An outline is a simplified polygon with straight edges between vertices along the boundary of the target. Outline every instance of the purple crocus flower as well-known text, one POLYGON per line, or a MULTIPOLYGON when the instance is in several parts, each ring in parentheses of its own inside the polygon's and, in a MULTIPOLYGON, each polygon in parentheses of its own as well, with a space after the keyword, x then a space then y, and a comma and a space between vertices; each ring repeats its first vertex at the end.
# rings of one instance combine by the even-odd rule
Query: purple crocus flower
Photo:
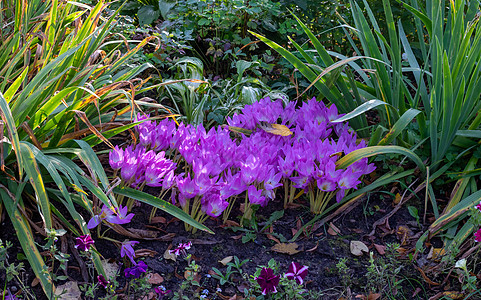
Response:
POLYGON ((124 271, 124 274, 126 278, 128 278, 132 276, 134 278, 139 278, 142 274, 146 272, 148 267, 143 261, 139 261, 136 265, 130 268, 126 268, 124 271))
POLYGON ((134 258, 135 256, 135 252, 133 248, 134 245, 140 243, 137 241, 124 241, 121 246, 121 257, 123 257, 126 255, 131 260, 132 264, 135 264, 134 258))
POLYGON ((110 282, 108 280, 107 281, 103 275, 98 275, 97 278, 99 284, 105 288, 107 288, 107 287, 110 282))
POLYGON ((257 190, 255 186, 251 185, 250 187, 249 185, 248 192, 249 202, 253 204, 257 204, 262 206, 263 207, 267 204, 266 197, 264 196, 262 196, 262 190, 257 190))
POLYGON ((134 215, 133 213, 128 214, 128 207, 126 206, 122 207, 120 205, 116 211, 117 214, 106 218, 107 221, 114 224, 125 224, 130 223, 134 215))
POLYGON ((295 279, 298 284, 303 284, 305 278, 308 272, 308 267, 302 265, 298 263, 292 262, 290 266, 289 267, 288 271, 285 275, 285 277, 291 280, 295 279))
POLYGON ((123 150, 118 148, 118 146, 114 146, 116 147, 110 151, 109 154, 109 163, 112 168, 112 169, 116 170, 120 169, 123 163, 123 160, 124 154, 123 150))
POLYGON ((114 211, 105 205, 104 205, 100 214, 98 215, 94 215, 89 221, 86 228, 92 229, 99 225, 103 219, 110 223, 115 224, 125 224, 130 222, 134 215, 133 213, 128 214, 128 208, 126 207, 119 206, 119 209, 114 209, 114 211))
POLYGON ((91 245, 95 244, 94 243, 94 240, 92 239, 90 235, 83 235, 81 236, 76 238, 76 241, 75 248, 80 248, 80 250, 87 251, 90 249, 91 245))
POLYGON ((204 197, 201 209, 204 212, 208 215, 213 217, 217 217, 221 215, 224 210, 228 207, 229 203, 223 199, 221 197, 219 193, 215 193, 210 193, 208 194, 204 197))
POLYGON ((260 286, 262 291, 262 295, 266 295, 269 293, 276 293, 277 291, 276 287, 279 283, 280 277, 279 275, 274 275, 273 269, 269 268, 263 268, 260 273, 260 276, 256 278, 255 279, 260 286))

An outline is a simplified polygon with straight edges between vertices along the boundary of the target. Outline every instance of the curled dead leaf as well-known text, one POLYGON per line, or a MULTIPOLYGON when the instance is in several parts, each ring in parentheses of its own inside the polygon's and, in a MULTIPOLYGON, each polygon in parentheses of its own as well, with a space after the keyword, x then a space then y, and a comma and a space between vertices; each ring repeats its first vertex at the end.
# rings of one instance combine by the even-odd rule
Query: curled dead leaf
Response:
POLYGON ((298 245, 297 243, 281 243, 274 245, 271 249, 271 250, 279 253, 283 253, 291 255, 301 252, 302 251, 298 250, 297 251, 298 245))
POLYGON ((330 222, 329 224, 329 228, 327 232, 331 235, 334 236, 341 234, 341 233, 340 229, 336 227, 333 223, 334 222, 330 222))
POLYGON ((233 256, 228 256, 223 259, 217 262, 221 263, 224 267, 225 266, 230 262, 233 260, 233 256))
POLYGON ((147 278, 148 278, 148 283, 149 283, 153 285, 157 285, 161 284, 164 280, 162 276, 157 273, 150 273, 147 278))
POLYGON ((79 289, 77 282, 71 281, 69 281, 64 284, 56 287, 55 294, 58 297, 55 299, 64 300, 77 300, 81 299, 81 292, 79 289))
POLYGON ((265 122, 260 122, 259 127, 265 131, 267 132, 275 135, 288 136, 293 134, 289 129, 287 126, 280 124, 272 124, 265 122))
POLYGON ((351 241, 350 244, 350 250, 353 255, 360 256, 364 253, 362 252, 369 252, 369 250, 368 248, 363 242, 359 241, 351 241))
POLYGON ((164 259, 176 261, 176 255, 172 253, 170 253, 170 247, 164 252, 163 257, 164 259))

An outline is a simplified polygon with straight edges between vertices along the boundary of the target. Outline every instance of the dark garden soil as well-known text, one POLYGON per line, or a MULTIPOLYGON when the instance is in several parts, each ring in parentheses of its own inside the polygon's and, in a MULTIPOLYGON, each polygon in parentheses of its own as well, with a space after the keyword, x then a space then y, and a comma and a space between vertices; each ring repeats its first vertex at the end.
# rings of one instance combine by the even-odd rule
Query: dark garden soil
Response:
MULTIPOLYGON (((148 224, 151 208, 143 203, 133 209, 135 216, 133 220, 126 228, 138 235, 146 237, 135 247, 138 257, 143 258, 150 272, 159 274, 162 278, 162 284, 168 289, 176 291, 184 279, 184 272, 187 262, 179 257, 176 262, 164 258, 165 251, 176 246, 180 242, 191 241, 193 245, 189 252, 200 267, 200 290, 209 289, 209 299, 227 299, 235 294, 242 295, 246 282, 239 276, 234 276, 232 280, 234 284, 219 285, 219 281, 210 276, 213 266, 224 272, 226 268, 218 261, 230 256, 236 256, 241 260, 250 260, 242 267, 246 274, 253 275, 257 266, 266 265, 272 257, 280 264, 279 273, 285 273, 292 261, 309 266, 306 289, 323 292, 322 299, 338 299, 344 297, 369 294, 366 274, 369 263, 369 255, 365 253, 361 256, 354 256, 350 250, 350 241, 363 241, 373 253, 376 264, 380 264, 380 260, 387 261, 384 245, 395 242, 401 244, 401 248, 395 258, 401 267, 398 278, 403 280, 397 293, 402 296, 390 299, 426 299, 435 292, 422 284, 423 280, 420 273, 409 261, 410 250, 422 231, 413 217, 408 213, 407 206, 416 203, 407 203, 375 231, 373 236, 369 235, 373 229, 373 224, 392 210, 395 200, 391 196, 378 193, 361 199, 351 211, 334 219, 323 225, 316 224, 299 237, 295 242, 299 252, 291 255, 274 251, 272 247, 283 237, 290 240, 295 232, 313 218, 301 199, 301 206, 284 210, 284 216, 275 222, 263 232, 257 233, 253 240, 243 243, 242 236, 246 234, 224 225, 219 220, 208 219, 205 224, 216 233, 214 235, 203 232, 192 234, 185 231, 183 223, 160 210, 156 214, 155 223, 148 224), (343 279, 336 265, 342 257, 347 259, 349 281, 349 290, 343 283, 343 279), (220 287, 223 292, 215 292, 220 287)), ((119 256, 119 248, 110 241, 100 239, 93 233, 96 249, 111 262, 124 263, 119 256)), ((17 253, 22 253, 11 225, 7 217, 0 228, 0 239, 13 241, 14 245, 9 251, 10 257, 18 263, 17 253)), ((70 253, 68 275, 73 280, 83 283, 81 271, 85 266, 80 267, 71 247, 65 252, 70 253)), ((261 229, 272 213, 282 209, 282 203, 274 200, 264 209, 257 212, 258 225, 261 229)), ((24 273, 26 285, 31 285, 34 278, 27 265, 24 273)), ((109 229, 108 237, 122 241, 126 238, 109 229)), ((119 276, 120 288, 121 295, 126 284, 123 276, 119 276)), ((15 283, 7 283, 8 287, 19 290, 15 283)), ((41 292, 38 285, 33 290, 40 297, 41 292)), ((5 274, 0 273, 0 282, 5 281, 5 274)), ((232 219, 237 221, 234 208, 232 219)), ((388 289, 384 291, 392 295, 393 291, 388 289)), ((228 224, 235 225, 235 221, 228 224)))

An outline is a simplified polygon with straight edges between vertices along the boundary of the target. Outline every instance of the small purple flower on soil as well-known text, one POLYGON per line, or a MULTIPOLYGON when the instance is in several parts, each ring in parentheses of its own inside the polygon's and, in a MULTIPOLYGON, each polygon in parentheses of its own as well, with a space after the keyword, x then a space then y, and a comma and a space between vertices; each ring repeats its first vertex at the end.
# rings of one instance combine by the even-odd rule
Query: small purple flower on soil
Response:
POLYGON ((109 281, 105 279, 106 278, 102 275, 99 275, 97 276, 98 282, 102 287, 107 288, 107 287, 109 283, 109 281))
POLYGON ((134 258, 135 256, 135 252, 133 248, 133 245, 140 243, 137 241, 126 241, 122 243, 121 248, 121 257, 124 257, 126 254, 133 264, 135 264, 134 258))
POLYGON ((477 242, 481 242, 481 228, 474 234, 475 236, 475 241, 477 242))
POLYGON ((167 295, 172 291, 170 290, 165 290, 167 289, 163 286, 157 286, 159 287, 155 287, 154 290, 157 293, 159 297, 157 298, 162 299, 164 299, 162 298, 167 295))
POLYGON ((302 265, 298 263, 292 262, 290 266, 289 267, 288 271, 285 275, 285 277, 291 280, 295 279, 298 284, 303 284, 305 278, 308 272, 308 267, 302 265))
POLYGON ((255 278, 258 284, 260 285, 262 292, 263 295, 267 295, 269 293, 276 293, 277 291, 276 287, 279 283, 280 276, 278 275, 274 275, 273 269, 269 268, 262 268, 261 272, 259 277, 255 278))
POLYGON ((128 210, 127 206, 124 207, 120 206, 119 207, 116 211, 117 211, 117 215, 114 215, 109 218, 110 217, 107 217, 107 221, 114 224, 125 224, 129 223, 132 219, 134 215, 133 213, 128 214, 128 210))
POLYGON ((189 250, 191 248, 192 244, 192 242, 189 242, 184 244, 182 243, 181 242, 177 248, 173 250, 169 250, 170 255, 171 254, 175 254, 177 256, 181 254, 186 255, 186 250, 189 250))
POLYGON ((94 244, 94 240, 92 239, 90 235, 83 235, 81 236, 76 238, 76 243, 75 248, 80 248, 80 250, 87 251, 89 250, 91 245, 94 244))
POLYGON ((128 278, 132 276, 134 278, 138 278, 143 274, 141 273, 145 273, 148 267, 143 261, 139 261, 136 265, 130 268, 126 268, 124 271, 125 277, 128 278))

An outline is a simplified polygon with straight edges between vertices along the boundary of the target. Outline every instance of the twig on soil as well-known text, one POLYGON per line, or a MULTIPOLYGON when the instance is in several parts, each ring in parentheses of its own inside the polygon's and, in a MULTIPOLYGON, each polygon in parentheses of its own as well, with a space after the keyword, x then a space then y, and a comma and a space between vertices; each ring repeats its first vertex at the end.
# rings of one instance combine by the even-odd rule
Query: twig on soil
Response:
POLYGON ((424 188, 425 184, 426 183, 423 183, 419 186, 417 187, 415 191, 405 198, 406 193, 410 190, 410 188, 417 182, 417 178, 416 180, 412 182, 404 192, 399 202, 396 206, 396 207, 383 217, 375 222, 372 226, 374 226, 373 227, 372 231, 366 236, 374 236, 376 231, 377 226, 384 224, 391 217, 402 207, 402 205, 412 198, 415 195, 424 188))

